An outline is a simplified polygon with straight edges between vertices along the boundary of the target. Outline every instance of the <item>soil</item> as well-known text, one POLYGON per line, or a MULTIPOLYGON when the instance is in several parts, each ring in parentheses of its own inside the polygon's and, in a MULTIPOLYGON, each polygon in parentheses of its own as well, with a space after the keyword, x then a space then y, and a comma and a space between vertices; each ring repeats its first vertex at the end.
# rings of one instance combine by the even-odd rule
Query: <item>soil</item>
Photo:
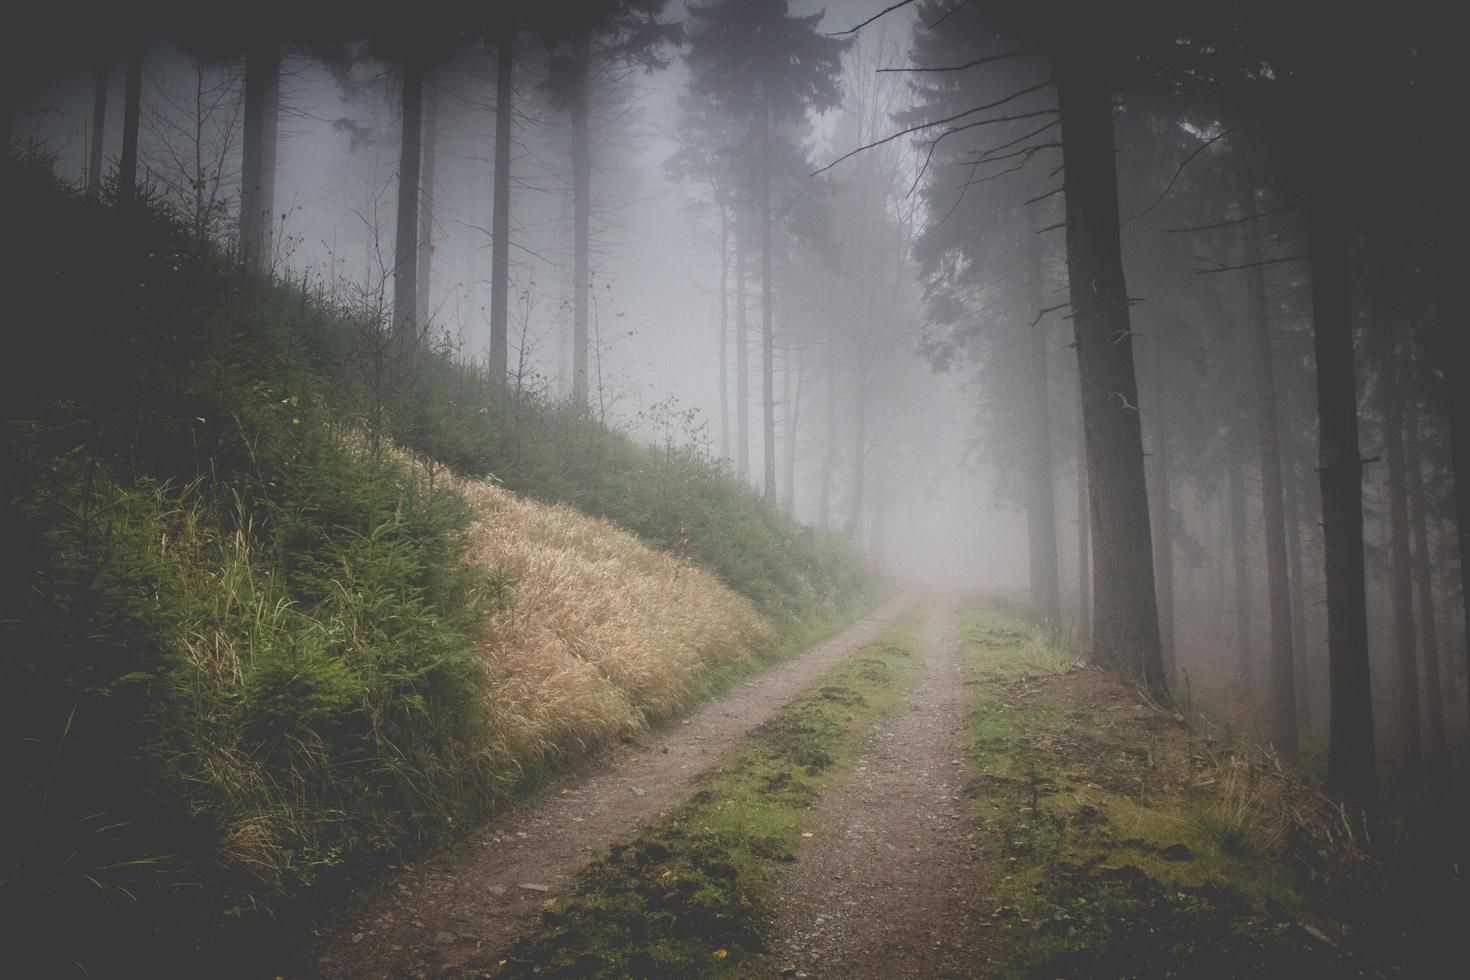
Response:
POLYGON ((927 607, 918 676, 908 709, 879 721, 866 735, 863 753, 851 782, 824 795, 815 808, 818 829, 777 889, 777 916, 770 956, 774 971, 787 976, 862 978, 969 977, 987 972, 980 951, 988 919, 981 911, 984 876, 977 866, 976 829, 972 808, 973 785, 964 762, 969 695, 964 684, 963 658, 954 600, 936 600, 927 607))
MULTIPOLYGON (((545 901, 565 892, 575 874, 601 850, 633 836, 641 825, 674 809, 694 791, 696 781, 747 734, 823 676, 837 662, 874 640, 882 629, 913 603, 899 598, 836 637, 746 683, 679 722, 599 758, 588 774, 526 809, 509 814, 480 831, 463 845, 408 869, 342 925, 323 934, 289 975, 331 978, 387 978, 466 975, 467 963, 506 947, 535 929, 545 901)), ((954 709, 962 719, 962 690, 955 665, 954 709)), ((958 643, 950 635, 954 663, 958 665, 958 643)), ((958 747, 943 762, 960 756, 958 747)), ((957 765, 951 781, 961 779, 957 765)), ((955 813, 964 809, 952 800, 955 813)))

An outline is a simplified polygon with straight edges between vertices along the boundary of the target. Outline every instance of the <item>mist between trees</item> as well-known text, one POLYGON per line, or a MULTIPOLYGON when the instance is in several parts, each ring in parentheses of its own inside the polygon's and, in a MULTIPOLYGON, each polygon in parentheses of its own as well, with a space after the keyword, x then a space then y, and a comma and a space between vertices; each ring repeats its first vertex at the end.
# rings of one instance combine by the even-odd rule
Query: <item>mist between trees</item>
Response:
POLYGON ((1322 775, 1339 798, 1372 809, 1382 781, 1429 812, 1448 812, 1470 783, 1464 582, 1470 428, 1461 291, 1463 188, 1452 147, 1462 81, 1434 4, 1407 4, 1386 21, 1314 4, 851 2, 601 0, 489 5, 475 21, 433 13, 254 19, 248 27, 137 20, 9 39, 3 107, 12 149, 94 196, 172 210, 196 236, 303 290, 377 317, 393 345, 445 349, 512 389, 559 401, 657 446, 697 450, 753 485, 769 507, 863 546, 873 562, 912 582, 1028 591, 1035 614, 1163 704, 1208 713, 1322 775))

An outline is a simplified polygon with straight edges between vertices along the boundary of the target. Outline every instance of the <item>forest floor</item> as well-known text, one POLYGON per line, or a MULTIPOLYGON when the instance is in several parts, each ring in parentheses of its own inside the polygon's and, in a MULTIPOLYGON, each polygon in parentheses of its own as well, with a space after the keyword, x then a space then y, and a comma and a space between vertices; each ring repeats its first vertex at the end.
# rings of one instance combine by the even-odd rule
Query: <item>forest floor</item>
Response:
POLYGON ((407 871, 352 922, 319 942, 304 973, 334 977, 1167 977, 1447 975, 1426 938, 1444 934, 1465 894, 1460 884, 1422 880, 1412 902, 1387 864, 1359 849, 1353 830, 1308 782, 1257 749, 1201 734, 1027 625, 1019 612, 992 601, 938 597, 891 605, 847 632, 626 750, 455 850, 407 871))
POLYGON ((633 835, 641 825, 668 815, 693 792, 696 779, 716 765, 743 738, 842 661, 871 642, 912 603, 900 597, 837 636, 743 684, 670 726, 596 757, 526 808, 509 812, 460 845, 400 871, 385 889, 364 898, 342 923, 318 936, 289 975, 340 978, 456 976, 470 959, 497 952, 535 929, 546 902, 566 893, 574 875, 604 849, 633 835))

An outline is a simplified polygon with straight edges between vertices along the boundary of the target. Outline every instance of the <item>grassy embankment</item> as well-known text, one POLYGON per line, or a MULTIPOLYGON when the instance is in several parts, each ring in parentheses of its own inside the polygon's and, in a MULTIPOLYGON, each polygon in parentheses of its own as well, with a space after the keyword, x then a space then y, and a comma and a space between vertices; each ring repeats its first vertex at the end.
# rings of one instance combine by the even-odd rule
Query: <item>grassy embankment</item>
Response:
POLYGON ((1108 674, 1076 664, 1074 655, 1032 635, 1023 617, 998 604, 977 603, 967 610, 963 628, 974 700, 969 759, 975 773, 984 862, 995 904, 989 955, 995 976, 1176 977, 1446 975, 1437 957, 1457 901, 1463 911, 1464 889, 1442 859, 1416 881, 1392 862, 1410 857, 1384 833, 1368 848, 1362 827, 1355 826, 1303 777, 1250 744, 1198 734, 1178 718, 1144 705, 1133 690, 1108 674))
POLYGON ((808 540, 715 462, 690 449, 642 447, 568 407, 491 381, 426 344, 406 349, 385 330, 380 308, 334 306, 322 292, 254 276, 151 203, 119 208, 80 199, 35 167, 6 163, 1 179, 9 349, 0 369, 0 739, 6 783, 0 830, 0 909, 12 971, 51 974, 85 970, 182 972, 265 945, 280 919, 395 859, 448 841, 524 789, 530 775, 687 705, 725 671, 748 669, 773 641, 851 612, 865 582, 859 563, 834 543, 808 540), (601 516, 668 554, 641 551, 630 535, 445 475, 439 458, 550 505, 568 503, 601 516))
POLYGON ((849 778, 866 729, 877 718, 902 707, 913 679, 912 658, 917 649, 917 625, 911 616, 889 628, 877 641, 833 669, 815 688, 756 729, 741 749, 707 776, 698 792, 679 810, 644 829, 634 840, 613 847, 580 875, 571 894, 547 903, 539 932, 479 966, 501 977, 733 976, 762 964, 763 936, 771 918, 769 891, 777 863, 791 860, 810 831, 811 808, 819 794, 849 778))

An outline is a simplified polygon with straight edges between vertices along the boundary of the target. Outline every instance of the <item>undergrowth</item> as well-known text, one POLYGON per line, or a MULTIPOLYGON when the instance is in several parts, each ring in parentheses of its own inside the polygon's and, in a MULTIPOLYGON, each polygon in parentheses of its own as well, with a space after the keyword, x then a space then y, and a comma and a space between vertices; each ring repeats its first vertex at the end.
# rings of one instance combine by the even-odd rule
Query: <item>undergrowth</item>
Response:
POLYGON ((979 602, 967 610, 964 631, 974 702, 970 753, 989 884, 994 900, 988 952, 996 976, 1220 977, 1273 976, 1445 975, 1436 954, 1456 904, 1463 910, 1464 888, 1451 867, 1416 877, 1424 894, 1406 887, 1411 878, 1393 863, 1396 846, 1346 817, 1306 778, 1252 744, 1198 734, 1176 717, 1142 703, 1130 688, 1030 632, 1015 611, 979 602))
POLYGON ((769 891, 776 865, 792 860, 809 833, 810 811, 820 792, 847 778, 860 750, 862 733, 877 717, 900 708, 912 679, 912 657, 917 648, 915 622, 909 617, 827 674, 813 690, 755 729, 740 752, 704 777, 699 789, 682 808, 602 855, 580 874, 570 894, 546 903, 540 930, 501 955, 471 966, 509 977, 675 977, 732 975, 759 965, 771 912, 769 891))
POLYGON ((245 971, 279 926, 397 854, 435 847, 485 815, 505 786, 485 726, 493 695, 474 643, 488 618, 514 600, 514 580, 461 561, 470 514, 461 496, 436 476, 439 458, 541 498, 578 504, 712 570, 786 624, 847 610, 865 579, 858 562, 832 545, 808 541, 715 465, 690 454, 644 449, 569 409, 488 381, 429 342, 405 348, 388 334, 379 307, 333 304, 320 292, 247 273, 229 254, 206 245, 149 197, 124 205, 80 199, 39 167, 6 161, 1 179, 10 332, 0 380, 0 748, 7 784, 0 810, 0 904, 9 968, 21 975, 197 971, 204 962, 245 971), (397 440, 420 457, 408 463, 387 452, 397 440))

